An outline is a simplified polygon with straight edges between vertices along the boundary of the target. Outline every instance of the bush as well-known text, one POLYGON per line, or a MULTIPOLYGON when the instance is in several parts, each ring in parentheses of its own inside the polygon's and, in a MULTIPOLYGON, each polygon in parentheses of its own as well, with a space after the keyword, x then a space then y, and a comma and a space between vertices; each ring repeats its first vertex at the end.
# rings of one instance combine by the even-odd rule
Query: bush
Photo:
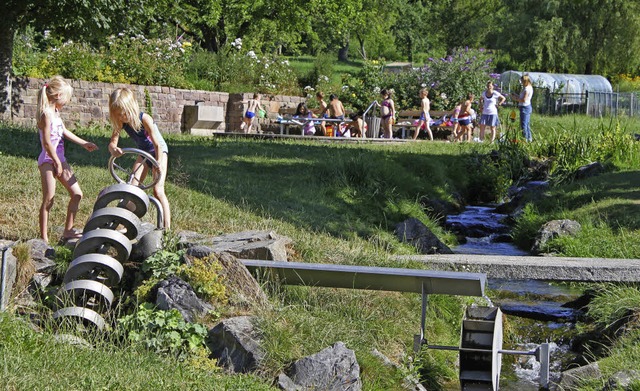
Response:
POLYGON ((432 110, 443 110, 450 109, 458 102, 469 93, 477 94, 483 90, 488 80, 497 78, 498 74, 493 74, 491 53, 482 49, 473 49, 465 48, 454 50, 451 54, 439 59, 429 58, 427 63, 422 67, 399 73, 383 73, 383 64, 374 61, 366 62, 361 72, 354 77, 348 76, 342 80, 346 91, 350 92, 345 97, 344 101, 357 110, 364 110, 373 100, 380 99, 380 89, 393 89, 397 109, 418 107, 420 103, 418 93, 421 88, 428 88, 432 110))
POLYGON ((183 255, 184 251, 174 252, 163 250, 161 250, 144 260, 141 267, 143 272, 153 278, 160 280, 177 273, 180 268, 182 255, 183 255))
POLYGON ((184 76, 184 66, 189 62, 191 53, 191 44, 187 42, 182 42, 167 38, 163 39, 148 39, 141 35, 133 36, 127 36, 121 33, 117 36, 111 36, 102 51, 105 62, 103 69, 109 69, 109 74, 124 75, 131 83, 143 85, 162 85, 183 88, 189 87, 184 76))
POLYGON ((190 284, 197 293, 205 299, 211 302, 217 302, 222 303, 226 302, 226 288, 222 281, 223 279, 218 272, 223 269, 220 263, 213 257, 201 258, 195 258, 190 266, 184 265, 180 268, 179 274, 190 284))
POLYGON ((194 323, 186 323, 179 311, 174 309, 169 311, 157 310, 149 303, 144 303, 138 307, 137 312, 118 319, 118 331, 125 336, 128 341, 135 345, 141 345, 152 352, 170 354, 179 358, 186 358, 197 353, 201 349, 205 348, 204 342, 207 334, 207 327, 194 323))

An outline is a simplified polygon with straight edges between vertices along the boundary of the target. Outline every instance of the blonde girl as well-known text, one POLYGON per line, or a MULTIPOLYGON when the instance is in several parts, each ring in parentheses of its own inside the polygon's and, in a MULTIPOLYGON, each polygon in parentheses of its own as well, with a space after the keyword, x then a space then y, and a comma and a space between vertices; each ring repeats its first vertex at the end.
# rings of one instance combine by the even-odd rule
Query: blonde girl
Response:
POLYGON ((48 243, 48 218, 53 204, 56 188, 56 180, 60 181, 67 190, 70 196, 64 228, 61 240, 78 239, 82 234, 74 229, 74 222, 83 194, 76 178, 65 158, 64 147, 64 139, 67 139, 81 146, 88 151, 93 151, 98 148, 94 143, 86 141, 67 130, 60 116, 60 110, 70 101, 73 91, 72 87, 60 76, 55 76, 40 89, 37 98, 37 108, 36 119, 42 149, 38 158, 38 163, 41 179, 43 197, 39 212, 39 227, 42 240, 48 243))
MULTIPOLYGON (((165 191, 165 184, 168 161, 168 146, 156 126, 151 116, 140 111, 139 106, 133 92, 127 88, 118 88, 109 96, 109 114, 113 132, 109 143, 108 149, 112 156, 119 157, 124 153, 118 146, 120 133, 123 129, 135 143, 137 148, 149 153, 155 157, 159 165, 159 170, 156 174, 160 177, 153 189, 154 196, 158 199, 162 207, 164 228, 169 231, 171 218, 170 207, 165 191)), ((149 170, 149 166, 143 163, 142 157, 138 157, 132 169, 136 174, 134 184, 144 181, 149 170)))

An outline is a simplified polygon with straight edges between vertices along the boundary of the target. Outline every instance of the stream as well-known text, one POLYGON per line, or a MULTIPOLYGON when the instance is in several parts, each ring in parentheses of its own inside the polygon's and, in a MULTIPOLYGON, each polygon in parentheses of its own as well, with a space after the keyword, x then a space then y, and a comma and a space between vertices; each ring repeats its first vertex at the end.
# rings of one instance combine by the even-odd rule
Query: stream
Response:
MULTIPOLYGON (((529 351, 534 349, 541 343, 550 342, 550 381, 557 381, 564 366, 574 357, 569 350, 569 343, 575 329, 576 311, 561 305, 578 298, 583 293, 569 284, 535 280, 520 280, 488 279, 488 286, 490 299, 504 312, 505 331, 503 348, 521 351, 529 351)), ((510 240, 510 227, 504 222, 509 216, 495 212, 493 206, 468 206, 461 214, 447 216, 446 225, 449 230, 455 233, 466 242, 452 248, 453 252, 463 254, 525 256, 531 254, 516 247, 510 240)), ((539 365, 533 356, 503 355, 500 390, 534 391, 539 389, 538 376, 539 365)))

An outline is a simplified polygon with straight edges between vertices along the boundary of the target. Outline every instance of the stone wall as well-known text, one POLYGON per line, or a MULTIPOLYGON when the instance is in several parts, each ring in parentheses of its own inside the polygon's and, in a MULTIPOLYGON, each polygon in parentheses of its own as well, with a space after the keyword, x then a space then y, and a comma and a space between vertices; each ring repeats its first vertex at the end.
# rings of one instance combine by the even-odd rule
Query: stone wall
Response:
MULTIPOLYGON (((65 125, 70 129, 80 126, 85 126, 97 123, 108 124, 108 96, 116 88, 127 87, 136 92, 140 108, 146 112, 145 89, 148 93, 153 111, 152 115, 162 133, 181 133, 182 129, 183 106, 199 104, 222 107, 225 114, 225 121, 219 124, 214 132, 239 132, 243 113, 246 108, 241 102, 252 97, 252 93, 236 94, 195 90, 188 90, 159 86, 144 86, 116 83, 107 83, 67 80, 74 89, 73 97, 61 112, 65 125)), ((35 127, 35 119, 38 93, 44 84, 44 80, 35 78, 19 78, 12 81, 13 97, 11 119, 14 123, 35 127)), ((260 123, 264 125, 277 116, 280 107, 294 107, 305 98, 279 95, 263 95, 262 106, 268 111, 267 118, 260 123)))
MULTIPOLYGON (((266 118, 257 120, 263 132, 268 131, 275 131, 276 127, 272 129, 268 126, 277 116, 280 108, 295 108, 301 102, 305 101, 305 98, 297 96, 273 95, 262 95, 261 104, 267 112, 266 118)), ((227 107, 227 113, 226 117, 227 125, 227 131, 240 131, 240 127, 244 113, 247 109, 247 105, 241 103, 247 100, 253 98, 253 93, 229 94, 229 103, 227 107)))

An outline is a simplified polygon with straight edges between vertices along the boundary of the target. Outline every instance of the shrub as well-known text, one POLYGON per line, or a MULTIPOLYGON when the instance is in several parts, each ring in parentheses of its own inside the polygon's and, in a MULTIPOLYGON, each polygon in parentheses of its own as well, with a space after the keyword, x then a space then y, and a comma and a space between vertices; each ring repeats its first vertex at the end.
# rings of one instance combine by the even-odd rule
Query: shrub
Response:
POLYGON ((157 310, 149 303, 141 304, 135 313, 118 319, 118 330, 131 344, 140 345, 153 352, 170 354, 180 358, 186 358, 203 348, 207 330, 205 326, 194 323, 186 323, 179 311, 174 309, 169 311, 157 310))
POLYGON ((142 264, 142 271, 153 278, 160 280, 177 273, 180 268, 183 251, 173 252, 165 250, 161 250, 144 260, 142 264))
POLYGON ((361 71, 354 77, 348 76, 342 81, 348 93, 343 100, 357 110, 364 110, 372 101, 380 98, 379 94, 381 89, 385 88, 394 90, 393 98, 397 108, 418 107, 420 102, 418 91, 422 88, 428 88, 431 101, 431 109, 436 110, 450 109, 463 97, 470 93, 478 94, 483 91, 487 81, 492 78, 496 79, 499 75, 491 73, 493 60, 490 52, 483 49, 473 49, 466 48, 454 50, 451 54, 439 59, 430 58, 424 66, 400 73, 383 73, 383 65, 375 61, 366 62, 361 71))
POLYGON ((28 76, 42 78, 45 76, 42 64, 46 56, 38 45, 37 41, 42 38, 36 33, 32 27, 28 27, 23 31, 17 31, 14 36, 13 55, 13 74, 16 76, 28 76))
POLYGON ((161 39, 148 39, 141 35, 130 36, 120 33, 119 35, 109 37, 107 44, 102 50, 102 54, 111 73, 124 75, 131 83, 143 85, 163 85, 184 88, 188 87, 184 74, 184 66, 189 62, 191 53, 191 44, 187 42, 181 42, 169 38, 161 39))
POLYGON ((225 286, 222 282, 223 279, 218 272, 223 269, 219 262, 213 257, 208 257, 204 258, 195 258, 190 266, 184 265, 180 267, 179 274, 192 286, 195 291, 205 299, 211 302, 226 302, 226 290, 225 286))
POLYGON ((59 74, 67 78, 83 80, 97 80, 97 70, 101 68, 101 55, 87 44, 79 42, 68 41, 59 46, 50 48, 47 53, 47 59, 44 65, 44 74, 51 75, 59 74))

